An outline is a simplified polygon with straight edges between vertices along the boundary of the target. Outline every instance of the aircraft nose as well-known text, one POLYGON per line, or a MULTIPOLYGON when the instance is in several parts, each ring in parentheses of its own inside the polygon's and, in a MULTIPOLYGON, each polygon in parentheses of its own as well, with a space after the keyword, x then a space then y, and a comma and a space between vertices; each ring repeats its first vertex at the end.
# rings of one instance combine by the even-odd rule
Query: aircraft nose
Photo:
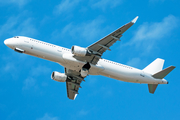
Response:
POLYGON ((9 47, 13 46, 12 45, 12 43, 10 39, 6 39, 5 41, 4 39, 4 44, 9 47))
POLYGON ((13 42, 11 39, 6 39, 5 41, 4 39, 4 44, 9 47, 13 49, 13 45, 14 47, 13 42))
POLYGON ((7 45, 8 45, 9 42, 7 38, 5 41, 4 39, 4 44, 7 45))

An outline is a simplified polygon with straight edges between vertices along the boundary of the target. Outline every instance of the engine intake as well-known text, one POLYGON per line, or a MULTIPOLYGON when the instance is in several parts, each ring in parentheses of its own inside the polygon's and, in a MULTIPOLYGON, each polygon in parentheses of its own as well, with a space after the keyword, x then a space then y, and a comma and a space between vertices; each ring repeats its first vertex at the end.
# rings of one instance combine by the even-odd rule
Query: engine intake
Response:
POLYGON ((51 79, 52 79, 59 82, 65 82, 67 79, 67 75, 66 75, 63 73, 58 72, 54 71, 51 75, 51 79))
POLYGON ((77 46, 72 46, 71 51, 71 53, 77 56, 87 56, 91 55, 89 51, 85 48, 77 46))

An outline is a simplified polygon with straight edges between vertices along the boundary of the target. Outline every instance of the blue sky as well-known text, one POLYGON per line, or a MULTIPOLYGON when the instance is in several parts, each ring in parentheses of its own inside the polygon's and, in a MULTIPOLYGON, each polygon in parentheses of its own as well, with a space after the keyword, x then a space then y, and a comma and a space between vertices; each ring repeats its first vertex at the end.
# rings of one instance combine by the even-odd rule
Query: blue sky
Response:
POLYGON ((0 49, 1 53, 0 86, 0 119, 5 120, 23 119, 39 120, 90 119, 134 119, 143 120, 162 119, 167 120, 172 119, 174 120, 179 118, 180 108, 180 91, 179 87, 180 83, 178 75, 180 70, 180 43, 179 36, 180 26, 180 16, 179 9, 180 1, 176 0, 149 0, 145 1, 139 0, 134 1, 126 0, 91 0, 87 1, 81 0, 54 0, 53 2, 47 1, 23 0, 7 0, 9 1, 0 0, 0 49), (153 95, 148 92, 148 88, 146 84, 137 84, 124 82, 115 80, 101 76, 88 76, 82 84, 82 89, 79 90, 79 94, 75 101, 69 100, 66 94, 66 87, 65 83, 61 83, 51 80, 50 75, 54 71, 64 72, 64 68, 56 63, 23 54, 17 53, 5 46, 3 42, 6 39, 18 35, 30 37, 69 48, 74 45, 86 47, 100 39, 131 20, 138 15, 139 17, 138 21, 127 31, 123 35, 121 41, 112 46, 111 50, 103 54, 103 58, 129 65, 142 69, 157 58, 161 58, 165 59, 165 63, 164 68, 174 64, 177 68, 170 73, 166 78, 170 83, 167 85, 159 85, 156 91, 153 95))

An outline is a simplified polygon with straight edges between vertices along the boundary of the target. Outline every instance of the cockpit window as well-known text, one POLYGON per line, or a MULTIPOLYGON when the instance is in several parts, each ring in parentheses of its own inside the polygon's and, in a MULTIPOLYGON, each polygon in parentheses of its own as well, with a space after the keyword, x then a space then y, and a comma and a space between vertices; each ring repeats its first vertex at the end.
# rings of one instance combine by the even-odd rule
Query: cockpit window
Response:
POLYGON ((20 38, 17 36, 13 37, 16 38, 20 38))

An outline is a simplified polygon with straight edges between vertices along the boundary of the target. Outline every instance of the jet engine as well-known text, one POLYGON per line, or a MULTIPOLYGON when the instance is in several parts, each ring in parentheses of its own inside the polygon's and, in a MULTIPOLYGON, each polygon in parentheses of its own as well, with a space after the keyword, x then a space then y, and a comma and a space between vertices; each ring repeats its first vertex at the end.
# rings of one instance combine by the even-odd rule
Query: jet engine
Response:
POLYGON ((66 75, 63 73, 58 72, 54 71, 51 75, 51 79, 52 79, 59 82, 65 82, 67 79, 67 75, 66 75))
POLYGON ((77 46, 72 46, 71 51, 71 53, 77 56, 87 56, 91 55, 89 51, 85 48, 77 46))

